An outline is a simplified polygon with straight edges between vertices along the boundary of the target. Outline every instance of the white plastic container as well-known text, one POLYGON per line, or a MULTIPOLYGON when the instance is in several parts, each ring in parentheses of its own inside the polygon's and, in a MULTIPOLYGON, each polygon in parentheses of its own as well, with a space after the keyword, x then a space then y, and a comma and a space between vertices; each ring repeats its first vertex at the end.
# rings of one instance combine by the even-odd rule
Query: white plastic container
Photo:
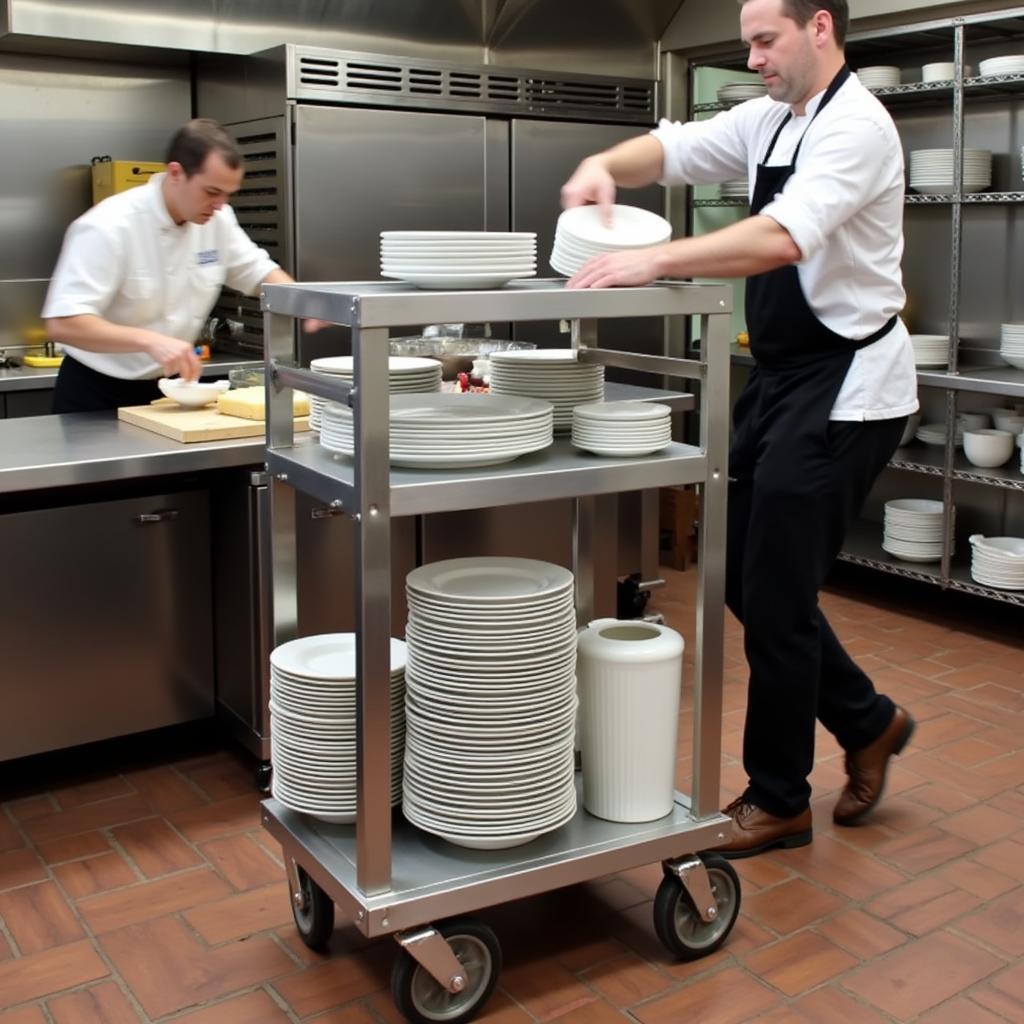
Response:
POLYGON ((590 623, 578 633, 579 733, 583 780, 583 803, 586 810, 597 817, 616 822, 640 822, 656 820, 670 814, 674 802, 677 729, 682 675, 683 637, 669 627, 641 621, 601 619, 590 623))

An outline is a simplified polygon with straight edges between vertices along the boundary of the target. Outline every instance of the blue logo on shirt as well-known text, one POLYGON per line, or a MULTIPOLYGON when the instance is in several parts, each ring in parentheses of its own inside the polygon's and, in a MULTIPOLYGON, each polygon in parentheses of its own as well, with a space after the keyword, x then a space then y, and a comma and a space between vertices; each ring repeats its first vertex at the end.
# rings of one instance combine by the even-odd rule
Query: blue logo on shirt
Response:
POLYGON ((219 258, 218 255, 218 250, 214 249, 202 251, 197 253, 197 263, 201 266, 217 263, 219 258))

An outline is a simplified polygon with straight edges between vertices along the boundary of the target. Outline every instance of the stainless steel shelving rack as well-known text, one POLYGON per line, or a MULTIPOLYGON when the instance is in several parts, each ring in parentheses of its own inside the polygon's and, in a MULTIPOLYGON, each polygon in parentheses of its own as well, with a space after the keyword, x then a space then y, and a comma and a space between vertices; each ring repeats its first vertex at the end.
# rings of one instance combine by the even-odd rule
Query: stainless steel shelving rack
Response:
MULTIPOLYGON (((406 960, 431 978, 435 996, 449 1009, 467 989, 457 943, 437 920, 662 859, 675 900, 663 899, 659 935, 682 956, 697 957, 718 947, 736 918, 739 884, 725 860, 694 855, 724 841, 727 821, 718 811, 721 730, 730 291, 725 286, 677 284, 603 290, 566 290, 563 280, 532 280, 482 292, 426 292, 398 283, 366 282, 264 286, 262 293, 268 373, 268 467, 274 479, 271 523, 275 640, 289 640, 296 632, 295 489, 305 491, 356 522, 358 809, 355 825, 328 825, 293 812, 272 798, 263 803, 263 824, 281 843, 288 862, 297 923, 306 940, 324 938, 323 918, 337 905, 365 936, 396 935, 406 960), (694 694, 692 793, 677 795, 673 813, 658 821, 633 826, 602 821, 580 810, 567 826, 518 849, 491 852, 460 849, 419 831, 392 812, 390 797, 389 680, 390 523, 391 517, 571 497, 577 500, 576 562, 577 606, 581 622, 592 617, 599 558, 615 536, 608 524, 617 492, 687 483, 703 487, 694 694), (439 322, 543 320, 569 320, 580 360, 700 381, 701 432, 699 445, 674 443, 657 456, 640 459, 599 458, 579 452, 560 439, 549 449, 501 466, 463 471, 388 470, 388 328, 439 322), (598 321, 624 316, 700 316, 706 343, 701 359, 686 360, 603 350, 598 346, 598 321), (356 368, 352 385, 291 366, 295 317, 314 317, 350 327, 356 368), (337 458, 309 439, 295 439, 291 412, 293 387, 352 406, 356 441, 353 459, 337 458), (695 946, 686 932, 695 928, 703 937, 695 946)), ((449 1016, 422 1019, 465 1020, 470 1014, 449 1016)))

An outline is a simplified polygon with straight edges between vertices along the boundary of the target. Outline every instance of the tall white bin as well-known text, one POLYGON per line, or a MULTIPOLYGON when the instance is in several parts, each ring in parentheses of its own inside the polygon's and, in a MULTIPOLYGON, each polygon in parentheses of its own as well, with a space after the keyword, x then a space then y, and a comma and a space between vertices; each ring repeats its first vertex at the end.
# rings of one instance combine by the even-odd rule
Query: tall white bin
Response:
POLYGON ((641 822, 659 819, 671 812, 674 798, 677 733, 684 641, 678 632, 662 625, 639 621, 600 619, 583 628, 578 635, 579 732, 585 809, 592 815, 615 822, 641 822))

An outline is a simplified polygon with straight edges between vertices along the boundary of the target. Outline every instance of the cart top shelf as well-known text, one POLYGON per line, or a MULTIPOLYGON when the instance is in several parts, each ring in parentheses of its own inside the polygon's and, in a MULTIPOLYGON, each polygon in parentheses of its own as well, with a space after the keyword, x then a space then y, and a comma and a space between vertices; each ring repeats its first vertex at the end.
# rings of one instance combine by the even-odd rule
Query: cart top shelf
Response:
POLYGON ((639 316, 695 315, 728 313, 732 306, 732 292, 729 286, 678 282, 659 282, 645 287, 567 290, 565 278, 516 280, 499 289, 473 291, 425 291, 401 282, 326 282, 264 285, 261 290, 262 309, 267 312, 296 317, 309 317, 358 328, 373 328, 453 321, 468 322, 581 319, 639 316))

